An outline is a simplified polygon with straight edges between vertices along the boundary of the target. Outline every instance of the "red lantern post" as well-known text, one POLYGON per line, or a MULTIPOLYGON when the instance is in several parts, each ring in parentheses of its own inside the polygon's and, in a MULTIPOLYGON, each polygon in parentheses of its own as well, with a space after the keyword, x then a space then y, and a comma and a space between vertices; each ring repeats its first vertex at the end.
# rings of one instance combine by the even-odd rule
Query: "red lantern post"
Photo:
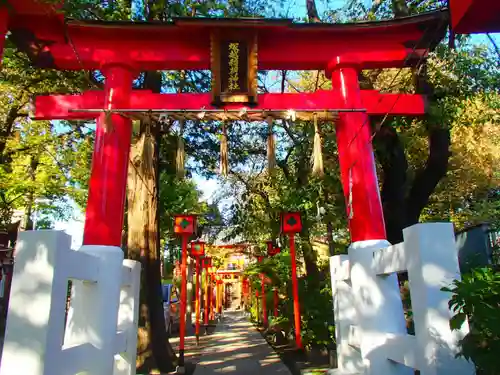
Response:
POLYGON ((302 226, 300 213, 296 212, 289 212, 287 213, 283 213, 281 217, 281 229, 282 233, 288 234, 290 241, 290 251, 292 271, 292 286, 294 302, 294 315, 295 327, 296 343, 298 348, 302 350, 301 329, 301 324, 300 307, 297 276, 296 263, 295 240, 295 234, 302 230, 302 226))
POLYGON ((201 241, 191 242, 191 256, 196 259, 196 276, 195 299, 195 307, 196 311, 195 316, 196 314, 195 323, 195 331, 197 346, 199 343, 200 318, 200 280, 201 282, 200 274, 201 270, 200 263, 201 258, 205 255, 204 242, 201 241))
MULTIPOLYGON (((267 241, 267 248, 268 256, 272 257, 280 253, 281 251, 282 250, 278 247, 274 247, 274 241, 267 241)), ((273 293, 274 291, 274 317, 277 318, 278 316, 279 299, 278 288, 275 287, 273 293)))
POLYGON ((205 320, 204 322, 207 327, 209 323, 209 303, 210 305, 209 297, 210 299, 209 292, 210 291, 209 284, 209 269, 211 266, 211 258, 205 258, 204 260, 205 276, 205 312, 204 310, 205 316, 205 320))
POLYGON ((174 233, 182 237, 182 252, 181 275, 181 303, 179 321, 179 333, 180 337, 179 342, 179 368, 184 368, 185 335, 186 327, 186 310, 187 288, 186 276, 187 260, 187 248, 189 237, 196 232, 196 216, 192 215, 175 215, 174 229, 174 233))
POLYGON ((256 303, 256 308, 257 322, 261 321, 260 320, 259 303, 259 291, 257 290, 255 291, 256 303))
MULTIPOLYGON (((261 285, 261 298, 262 302, 261 303, 262 309, 263 325, 266 326, 268 325, 267 309, 266 304, 266 300, 265 281, 265 277, 264 273, 260 273, 261 285)), ((264 256, 258 256, 257 258, 259 263, 263 263, 264 256)))
POLYGON ((218 297, 220 293, 219 288, 220 290, 219 285, 215 272, 212 272, 211 275, 212 287, 210 295, 210 313, 214 320, 215 320, 216 314, 216 312, 221 315, 222 311, 219 307, 218 302, 218 297))

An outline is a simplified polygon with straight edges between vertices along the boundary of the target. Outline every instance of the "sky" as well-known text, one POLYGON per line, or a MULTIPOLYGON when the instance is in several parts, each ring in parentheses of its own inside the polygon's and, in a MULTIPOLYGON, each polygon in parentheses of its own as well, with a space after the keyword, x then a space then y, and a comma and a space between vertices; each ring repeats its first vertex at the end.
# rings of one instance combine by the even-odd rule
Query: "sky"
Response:
MULTIPOLYGON (((83 238, 84 216, 80 209, 75 203, 72 203, 73 217, 71 220, 64 222, 60 221, 55 223, 55 230, 63 230, 67 233, 72 236, 72 248, 76 249, 81 246, 83 238)), ((203 195, 202 199, 210 202, 217 191, 220 187, 216 179, 207 180, 203 177, 198 175, 194 175, 193 179, 203 195)), ((306 0, 290 0, 286 16, 291 18, 296 17, 300 18, 306 16, 306 0)), ((346 4, 346 0, 315 0, 320 15, 327 9, 332 9, 340 7, 346 4)), ((474 43, 479 43, 490 44, 486 35, 474 35, 472 39, 474 43)), ((500 44, 500 33, 495 34, 491 34, 499 46, 500 44)), ((372 0, 365 0, 368 3, 372 0)))

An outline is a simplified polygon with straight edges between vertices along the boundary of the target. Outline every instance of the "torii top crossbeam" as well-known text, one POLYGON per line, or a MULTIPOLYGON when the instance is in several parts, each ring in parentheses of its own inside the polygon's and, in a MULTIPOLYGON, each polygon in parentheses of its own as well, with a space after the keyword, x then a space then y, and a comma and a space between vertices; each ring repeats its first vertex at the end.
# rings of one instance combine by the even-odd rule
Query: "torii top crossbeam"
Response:
POLYGON ((99 69, 104 65, 112 63, 128 63, 140 71, 154 70, 211 69, 211 32, 216 31, 221 32, 256 33, 258 40, 258 70, 284 69, 289 70, 323 70, 335 59, 341 57, 338 63, 357 63, 364 69, 398 67, 411 64, 439 41, 447 25, 447 12, 441 11, 396 20, 348 24, 296 24, 287 19, 231 19, 177 18, 168 23, 140 22, 79 21, 35 15, 22 15, 11 19, 11 31, 20 46, 28 50, 35 63, 47 68, 68 69, 99 69))

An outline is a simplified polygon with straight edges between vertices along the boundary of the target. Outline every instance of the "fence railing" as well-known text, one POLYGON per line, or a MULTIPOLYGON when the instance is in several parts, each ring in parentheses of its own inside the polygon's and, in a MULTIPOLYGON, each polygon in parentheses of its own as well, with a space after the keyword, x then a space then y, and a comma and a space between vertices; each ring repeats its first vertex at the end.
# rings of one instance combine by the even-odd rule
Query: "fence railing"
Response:
POLYGON ((135 375, 136 357, 140 276, 140 263, 123 259, 123 252, 119 247, 103 246, 84 246, 77 251, 70 249, 71 237, 60 231, 28 231, 20 233, 16 248, 16 255, 4 346, 0 367, 0 375, 24 374, 37 375, 56 375, 85 373, 89 375, 135 375), (65 309, 69 279, 72 283, 70 307, 67 317, 65 309))
POLYGON ((404 242, 392 246, 383 240, 351 247, 348 255, 333 256, 330 262, 334 303, 338 364, 338 372, 345 374, 367 373, 376 375, 399 374, 413 374, 414 370, 419 370, 421 375, 453 374, 458 375, 470 375, 475 373, 473 364, 456 357, 458 340, 469 330, 465 324, 459 332, 450 330, 449 323, 452 314, 448 306, 450 294, 440 289, 460 277, 453 227, 450 223, 416 224, 404 230, 404 242), (394 274, 408 270, 408 276, 415 336, 393 327, 404 327, 404 318, 398 283, 394 279, 394 274))

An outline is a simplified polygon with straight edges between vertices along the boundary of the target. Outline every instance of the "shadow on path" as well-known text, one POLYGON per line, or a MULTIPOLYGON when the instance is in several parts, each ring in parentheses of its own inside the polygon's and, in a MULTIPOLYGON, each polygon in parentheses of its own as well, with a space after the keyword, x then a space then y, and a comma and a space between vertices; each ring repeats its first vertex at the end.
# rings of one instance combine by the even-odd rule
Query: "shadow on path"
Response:
POLYGON ((256 375, 277 374, 290 375, 288 368, 283 364, 279 357, 260 334, 255 329, 251 323, 247 321, 242 312, 238 311, 225 312, 224 322, 218 326, 215 334, 203 337, 197 354, 192 356, 191 361, 197 356, 197 364, 194 375, 228 374, 249 374, 256 375))

